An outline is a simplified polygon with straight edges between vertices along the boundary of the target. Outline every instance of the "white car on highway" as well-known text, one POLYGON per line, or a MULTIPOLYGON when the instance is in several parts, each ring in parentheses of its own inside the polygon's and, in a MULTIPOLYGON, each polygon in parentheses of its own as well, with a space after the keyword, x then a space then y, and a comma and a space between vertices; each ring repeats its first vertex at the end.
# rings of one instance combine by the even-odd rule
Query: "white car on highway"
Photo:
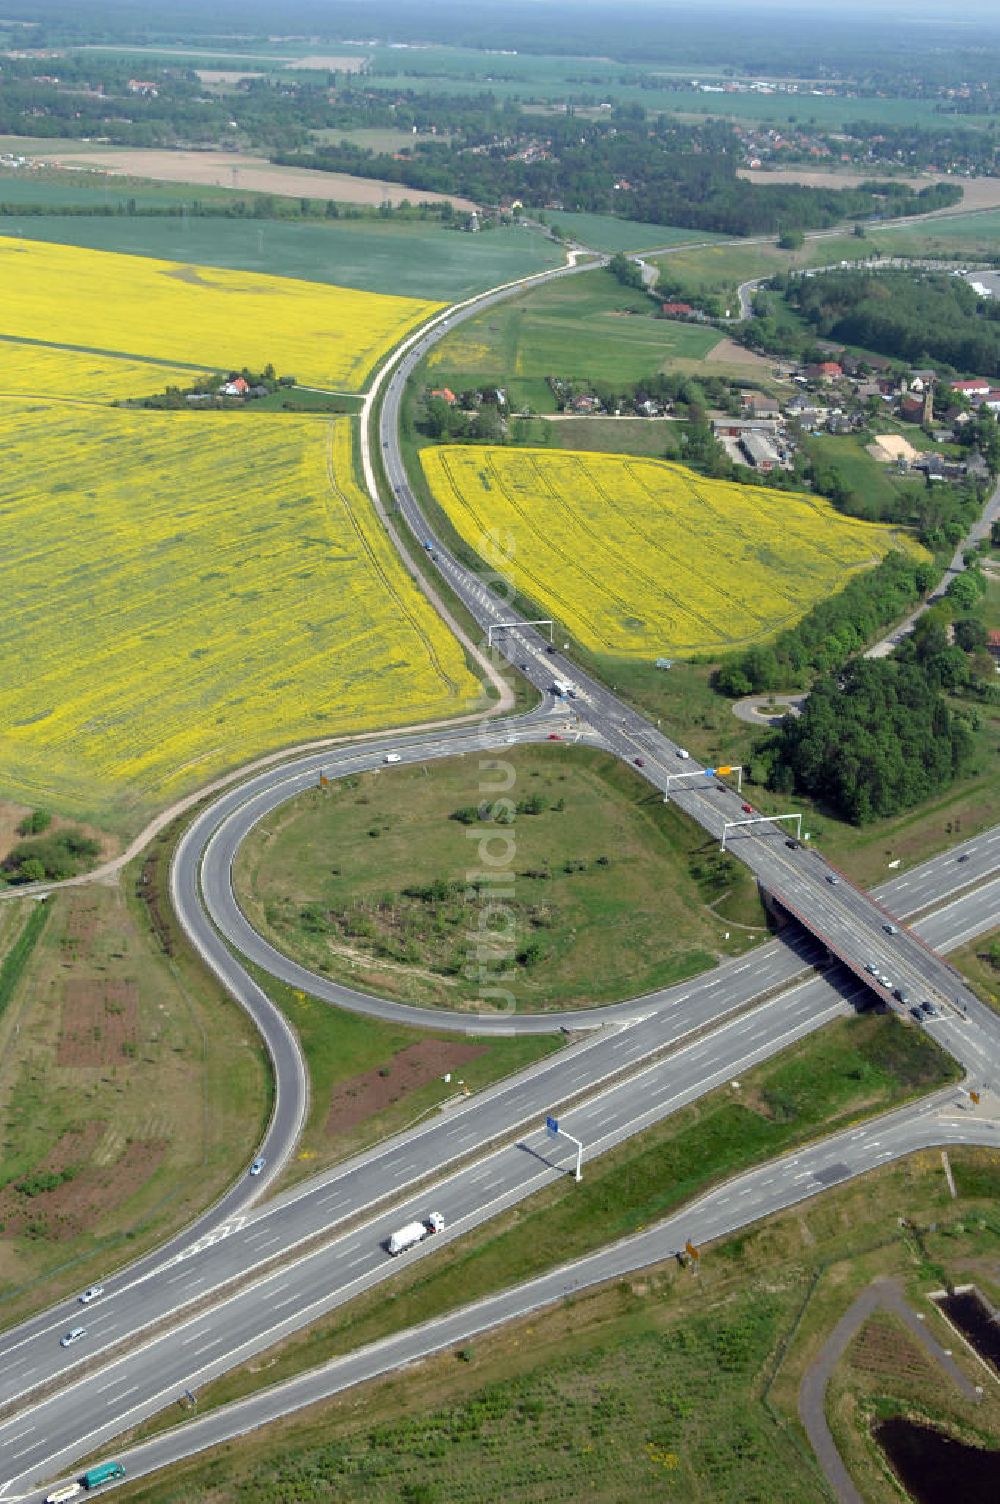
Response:
POLYGON ((85 1290, 79 1297, 79 1303, 86 1305, 99 1298, 104 1292, 104 1287, 99 1285, 94 1285, 85 1290))
POLYGON ((85 1334, 85 1328, 81 1326, 77 1326, 70 1329, 60 1340, 60 1346, 66 1348, 82 1339, 85 1334))

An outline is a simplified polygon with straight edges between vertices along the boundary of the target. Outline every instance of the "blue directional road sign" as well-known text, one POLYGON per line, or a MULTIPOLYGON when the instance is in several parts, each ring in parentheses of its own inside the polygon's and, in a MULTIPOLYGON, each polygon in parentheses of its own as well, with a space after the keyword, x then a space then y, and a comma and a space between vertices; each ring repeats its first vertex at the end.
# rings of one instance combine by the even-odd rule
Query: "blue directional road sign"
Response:
POLYGON ((707 768, 703 770, 705 778, 711 778, 715 776, 716 770, 713 768, 707 768))
POLYGON ((559 1130, 558 1121, 552 1116, 547 1116, 546 1121, 546 1128, 549 1133, 554 1136, 558 1134, 559 1130))

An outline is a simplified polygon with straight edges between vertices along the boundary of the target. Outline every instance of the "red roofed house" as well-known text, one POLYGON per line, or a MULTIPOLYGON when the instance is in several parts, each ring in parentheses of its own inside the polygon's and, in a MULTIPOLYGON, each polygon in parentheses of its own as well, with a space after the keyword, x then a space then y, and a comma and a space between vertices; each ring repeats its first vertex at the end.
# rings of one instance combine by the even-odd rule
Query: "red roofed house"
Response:
POLYGON ((446 388, 432 389, 430 396, 442 399, 449 405, 454 405, 457 401, 457 397, 451 389, 446 388))
POLYGON ((842 368, 838 362, 830 360, 808 365, 804 369, 804 373, 808 378, 826 381, 832 381, 840 378, 843 374, 842 368))
POLYGON ((987 646, 988 650, 994 658, 1000 660, 1000 630, 990 630, 987 635, 987 646))
POLYGON ((981 396, 987 396, 990 390, 990 384, 988 380, 977 378, 973 379, 960 380, 950 383, 953 390, 963 393, 966 397, 981 396))
POLYGON ((693 306, 683 302, 665 302, 661 304, 661 314, 668 316, 690 316, 694 311, 693 306))
POLYGON ((249 385, 245 378, 241 376, 237 377, 225 383, 221 389, 222 395, 233 396, 245 396, 249 390, 249 385))

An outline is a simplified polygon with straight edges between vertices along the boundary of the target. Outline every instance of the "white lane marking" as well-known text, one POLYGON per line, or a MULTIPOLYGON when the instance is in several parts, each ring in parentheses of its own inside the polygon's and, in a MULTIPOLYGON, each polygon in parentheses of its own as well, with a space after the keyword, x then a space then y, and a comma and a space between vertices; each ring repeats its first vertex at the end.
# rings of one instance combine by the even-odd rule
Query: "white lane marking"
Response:
POLYGON ((123 1391, 118 1395, 113 1397, 106 1401, 107 1406, 114 1405, 128 1396, 138 1391, 140 1385, 135 1385, 123 1391))
POLYGON ((196 1357, 222 1342, 224 1339, 220 1336, 207 1343, 202 1347, 195 1350, 192 1356, 196 1357))

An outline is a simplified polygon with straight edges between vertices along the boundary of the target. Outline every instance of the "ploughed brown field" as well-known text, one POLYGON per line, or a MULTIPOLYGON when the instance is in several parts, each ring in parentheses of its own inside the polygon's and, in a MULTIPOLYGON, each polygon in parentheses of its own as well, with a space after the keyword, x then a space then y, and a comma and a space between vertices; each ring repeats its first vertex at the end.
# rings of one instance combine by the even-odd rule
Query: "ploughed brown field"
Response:
POLYGON ((395 205, 406 199, 412 202, 441 202, 449 199, 456 207, 467 209, 474 207, 471 201, 460 197, 416 190, 406 185, 308 169, 279 166, 250 155, 218 151, 174 151, 162 149, 107 149, 91 151, 34 152, 52 164, 77 170, 91 168, 115 176, 139 177, 155 181, 186 183, 201 187, 213 186, 279 195, 375 205, 388 201, 395 205))

